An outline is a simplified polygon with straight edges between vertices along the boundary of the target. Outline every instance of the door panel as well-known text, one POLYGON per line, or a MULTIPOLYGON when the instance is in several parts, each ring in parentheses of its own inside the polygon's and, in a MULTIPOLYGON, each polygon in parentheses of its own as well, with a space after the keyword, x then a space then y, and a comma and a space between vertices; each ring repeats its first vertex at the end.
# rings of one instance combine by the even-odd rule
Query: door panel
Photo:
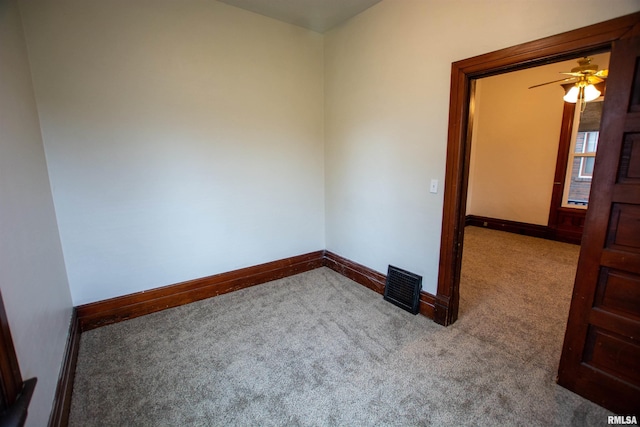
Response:
POLYGON ((625 136, 619 177, 618 179, 620 183, 632 183, 640 184, 640 136, 636 134, 629 134, 625 136))
POLYGON ((559 372, 558 383, 619 414, 637 414, 640 409, 640 37, 617 40, 613 45, 600 136, 589 207, 586 218, 580 257, 559 372))
POLYGON ((621 376, 629 378, 636 383, 640 381, 640 373, 634 368, 636 360, 640 359, 640 346, 632 340, 620 335, 595 327, 591 327, 587 339, 587 352, 585 355, 585 362, 594 367, 615 376, 621 376), (620 353, 619 348, 623 348, 627 351, 620 353))
POLYGON ((640 305, 640 276, 606 268, 602 268, 600 278, 596 292, 594 307, 613 312, 618 311, 623 315, 634 315, 640 305))

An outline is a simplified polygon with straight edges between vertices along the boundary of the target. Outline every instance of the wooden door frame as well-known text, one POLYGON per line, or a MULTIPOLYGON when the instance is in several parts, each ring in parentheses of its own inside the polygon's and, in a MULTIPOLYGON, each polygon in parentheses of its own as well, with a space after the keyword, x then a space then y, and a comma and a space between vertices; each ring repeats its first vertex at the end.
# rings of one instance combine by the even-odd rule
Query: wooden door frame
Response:
POLYGON ((23 426, 26 420, 28 407, 37 381, 36 377, 23 381, 10 330, 9 324, 2 297, 0 292, 0 425, 15 426, 23 426))
POLYGON ((445 326, 453 323, 457 319, 459 302, 459 287, 462 256, 471 143, 470 133, 473 113, 471 99, 472 93, 471 86, 476 79, 560 61, 596 52, 610 50, 614 42, 628 34, 640 20, 640 12, 545 38, 452 63, 449 119, 442 231, 437 292, 434 311, 434 321, 445 326))

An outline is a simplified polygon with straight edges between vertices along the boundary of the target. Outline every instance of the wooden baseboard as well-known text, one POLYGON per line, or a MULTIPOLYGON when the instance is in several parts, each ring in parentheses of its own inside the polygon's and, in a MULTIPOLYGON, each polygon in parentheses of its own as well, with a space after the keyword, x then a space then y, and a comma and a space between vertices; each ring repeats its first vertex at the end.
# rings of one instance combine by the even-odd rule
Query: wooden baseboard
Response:
MULTIPOLYGON (((328 251, 318 251, 311 253, 229 272, 105 300, 76 307, 78 327, 81 332, 114 323, 234 291, 311 270, 323 266, 328 267, 348 278, 383 295, 387 276, 328 251)), ((430 318, 434 319, 435 296, 422 291, 420 301, 420 313, 430 318)))
POLYGON ((386 281, 386 275, 380 273, 367 267, 344 258, 329 251, 324 251, 323 265, 360 284, 383 295, 386 281))
MULTIPOLYGON (((297 274, 325 266, 352 280, 383 295, 387 276, 329 251, 319 251, 307 254, 207 277, 79 306, 74 308, 62 366, 55 395, 53 408, 48 427, 67 426, 69 419, 74 378, 81 333, 88 330, 196 301, 297 274)), ((423 291, 420 296, 420 313, 433 320, 436 303, 436 297, 423 291)))
MULTIPOLYGON (((386 275, 378 272, 367 267, 349 260, 329 251, 324 251, 324 261, 323 265, 356 282, 383 295, 386 282, 386 275)), ((436 299, 434 295, 422 291, 420 295, 420 300, 419 313, 431 319, 434 319, 434 312, 436 299)))
POLYGON ((322 266, 324 251, 315 252, 215 275, 136 293, 84 305, 77 307, 78 321, 82 332, 95 328, 197 301, 311 270, 322 266))
POLYGON ((549 232, 548 239, 566 243, 569 243, 577 245, 581 245, 582 236, 582 232, 578 232, 571 230, 554 229, 550 229, 549 232))
POLYGON ((60 373, 54 399, 52 412, 48 423, 49 427, 54 427, 67 426, 68 424, 71 406, 71 400, 80 341, 80 326, 77 315, 77 309, 74 308, 72 314, 66 346, 60 373))
POLYGON ((435 313, 436 301, 436 297, 433 295, 422 290, 420 296, 420 301, 419 312, 424 316, 432 320, 436 320, 435 313))
POLYGON ((549 231, 547 226, 537 225, 507 220, 472 215, 468 215, 464 224, 468 225, 486 228, 518 234, 541 238, 548 238, 549 231))
MULTIPOLYGON (((328 251, 319 251, 307 254, 220 274, 114 298, 76 307, 78 328, 80 332, 144 315, 219 295, 311 270, 323 266, 328 267, 346 277, 383 295, 387 276, 328 251)), ((422 291, 420 299, 420 313, 432 319, 434 318, 435 296, 422 291)))
MULTIPOLYGON (((325 266, 356 282, 383 295, 387 276, 328 251, 319 251, 307 254, 177 284, 79 306, 74 308, 62 366, 54 399, 53 409, 49 421, 49 427, 56 427, 68 425, 76 364, 77 360, 81 333, 88 330, 162 310, 293 275, 325 266)), ((434 319, 435 296, 423 291, 420 296, 420 313, 429 318, 434 319)))
POLYGON ((547 226, 531 224, 514 221, 493 218, 473 215, 467 215, 465 219, 465 225, 469 225, 474 226, 524 235, 534 237, 574 244, 580 244, 581 238, 581 233, 569 230, 555 229, 547 226))

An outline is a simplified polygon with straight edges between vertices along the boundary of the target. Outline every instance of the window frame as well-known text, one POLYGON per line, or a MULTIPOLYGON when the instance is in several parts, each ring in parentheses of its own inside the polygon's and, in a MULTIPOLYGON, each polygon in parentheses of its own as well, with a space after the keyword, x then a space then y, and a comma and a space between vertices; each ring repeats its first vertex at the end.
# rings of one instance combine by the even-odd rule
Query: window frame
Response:
MULTIPOLYGON (((587 158, 588 159, 593 159, 595 158, 595 154, 591 155, 589 155, 575 156, 573 157, 580 157, 580 166, 578 170, 578 178, 584 179, 587 180, 591 180, 593 176, 593 170, 589 175, 584 172, 587 158)), ((593 166, 590 167, 593 168, 593 166)))
MULTIPOLYGON (((599 140, 599 131, 585 131, 585 140, 583 144, 582 152, 576 153, 576 145, 581 113, 583 109, 582 102, 576 102, 572 123, 570 146, 566 162, 566 167, 564 180, 562 197, 560 207, 568 209, 577 209, 586 210, 588 207, 588 201, 585 205, 575 204, 569 204, 569 195, 571 188, 574 159, 580 158, 580 164, 577 173, 578 178, 585 181, 591 181, 593 175, 583 175, 584 165, 584 158, 595 158, 599 140), (587 140, 588 134, 597 133, 596 146, 596 151, 592 152, 585 152, 587 145, 587 140)), ((604 101, 604 95, 590 102, 591 103, 604 101)))

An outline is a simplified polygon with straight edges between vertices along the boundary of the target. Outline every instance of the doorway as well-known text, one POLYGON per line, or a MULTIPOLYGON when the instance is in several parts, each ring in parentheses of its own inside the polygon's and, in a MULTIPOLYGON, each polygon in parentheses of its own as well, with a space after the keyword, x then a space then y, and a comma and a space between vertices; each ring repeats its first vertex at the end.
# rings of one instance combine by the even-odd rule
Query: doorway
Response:
MULTIPOLYGON (((557 372, 580 247, 556 241, 555 229, 548 226, 552 194, 560 185, 554 185, 555 169, 573 162, 567 151, 561 159, 558 154, 566 105, 577 106, 564 101, 565 90, 558 80, 564 77, 561 73, 573 69, 581 57, 569 60, 473 80, 474 118, 472 124, 466 220, 460 290, 460 325, 473 336, 502 348, 517 360, 526 360, 527 364, 542 367, 552 378, 557 372), (552 80, 556 83, 529 88, 552 80)), ((604 70, 608 65, 608 53, 589 56, 604 70)), ((568 180, 572 184, 589 184, 586 178, 569 172, 568 180)), ((584 216, 588 195, 584 195, 585 205, 578 208, 564 207, 566 211, 575 210, 584 216)), ((571 124, 579 124, 579 116, 571 124)))
POLYGON ((466 206, 471 148, 471 132, 473 124, 473 106, 475 102, 472 87, 474 81, 481 78, 529 68, 605 51, 610 50, 614 42, 629 32, 637 23, 639 14, 634 14, 554 36, 459 61, 452 64, 452 72, 444 198, 443 218, 437 293, 434 306, 434 320, 438 323, 447 326, 457 320, 459 301, 459 286, 466 215, 466 206))
MULTIPOLYGON (((586 211, 591 177, 587 168, 595 158, 599 121, 591 113, 594 105, 601 107, 604 96, 576 107, 576 103, 565 102, 563 98, 566 90, 560 82, 582 57, 569 60, 474 80, 474 111, 466 209, 466 224, 580 244, 581 229, 586 211), (581 143, 587 129, 591 144, 581 143), (574 225, 574 218, 583 219, 574 225), (587 108, 581 114, 582 105, 587 108)), ((589 55, 593 68, 607 69, 609 53, 589 55)))
POLYGON ((640 203, 637 173, 640 168, 640 158, 634 150, 639 140, 634 135, 640 127, 640 72, 640 12, 580 29, 453 63, 452 70, 448 140, 439 277, 433 320, 447 326, 457 319, 471 141, 470 136, 473 120, 472 84, 475 79, 586 55, 591 52, 611 49, 611 68, 616 73, 608 78, 608 101, 604 104, 602 131, 608 147, 601 146, 596 163, 589 210, 587 217, 559 371, 559 384, 616 412, 628 412, 640 404, 640 380, 637 376, 640 345, 637 341, 638 315, 637 305, 627 306, 628 298, 619 298, 612 302, 605 299, 608 291, 615 292, 622 287, 636 299, 638 290, 629 284, 637 283, 640 276, 639 261, 640 242, 637 231, 640 203))

